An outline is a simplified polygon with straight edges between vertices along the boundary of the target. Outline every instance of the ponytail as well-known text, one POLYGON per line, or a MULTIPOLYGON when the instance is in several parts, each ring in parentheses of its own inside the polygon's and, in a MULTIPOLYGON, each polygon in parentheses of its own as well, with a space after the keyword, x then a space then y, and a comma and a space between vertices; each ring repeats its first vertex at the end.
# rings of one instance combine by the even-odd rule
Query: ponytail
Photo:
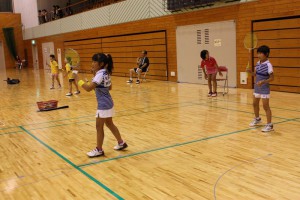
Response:
POLYGON ((107 60, 107 70, 110 75, 111 75, 114 67, 113 65, 113 61, 111 55, 110 54, 106 54, 107 60))
POLYGON ((93 55, 92 60, 99 63, 100 65, 100 63, 104 63, 104 67, 105 66, 107 65, 106 69, 109 74, 111 75, 113 70, 113 62, 112 58, 110 54, 98 53, 93 55))

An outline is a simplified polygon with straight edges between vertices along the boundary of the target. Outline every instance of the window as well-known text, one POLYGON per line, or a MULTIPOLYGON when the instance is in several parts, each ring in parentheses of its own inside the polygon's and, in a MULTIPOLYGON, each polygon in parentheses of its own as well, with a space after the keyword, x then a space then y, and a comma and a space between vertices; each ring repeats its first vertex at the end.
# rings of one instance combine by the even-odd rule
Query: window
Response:
POLYGON ((221 0, 167 0, 167 6, 168 10, 174 11, 176 10, 180 10, 186 8, 192 8, 203 7, 210 6, 214 5, 214 3, 219 1, 221 0))
POLYGON ((0 0, 0 12, 13 12, 12 0, 0 0))

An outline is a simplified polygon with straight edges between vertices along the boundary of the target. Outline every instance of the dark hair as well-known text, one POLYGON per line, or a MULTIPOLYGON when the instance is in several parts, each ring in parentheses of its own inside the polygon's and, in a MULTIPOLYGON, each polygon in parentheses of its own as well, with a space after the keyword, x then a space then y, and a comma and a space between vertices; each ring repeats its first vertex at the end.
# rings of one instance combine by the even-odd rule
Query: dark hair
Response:
POLYGON ((260 46, 257 50, 257 53, 262 53, 267 57, 269 57, 270 52, 270 48, 268 46, 264 45, 260 46))
POLYGON ((50 57, 54 59, 55 59, 55 55, 53 54, 51 54, 50 57))
POLYGON ((70 57, 66 57, 67 62, 71 65, 72 65, 72 58, 70 57))
POLYGON ((99 63, 99 65, 102 61, 104 64, 104 66, 107 65, 106 69, 109 74, 111 75, 113 70, 113 62, 112 58, 110 54, 98 53, 93 55, 92 60, 99 63))
POLYGON ((147 51, 145 50, 143 50, 142 53, 147 55, 147 51))
POLYGON ((200 54, 200 56, 204 61, 206 57, 206 56, 208 53, 208 51, 206 50, 202 50, 200 54))

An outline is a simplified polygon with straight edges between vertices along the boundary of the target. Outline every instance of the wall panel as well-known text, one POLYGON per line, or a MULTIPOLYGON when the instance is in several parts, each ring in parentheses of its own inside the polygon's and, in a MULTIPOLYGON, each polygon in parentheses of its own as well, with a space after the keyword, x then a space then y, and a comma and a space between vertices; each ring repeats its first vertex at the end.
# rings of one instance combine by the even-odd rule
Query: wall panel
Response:
POLYGON ((75 41, 66 41, 64 44, 64 48, 72 48, 78 51, 80 55, 81 59, 81 66, 80 70, 87 72, 90 71, 91 58, 94 53, 103 52, 111 54, 113 58, 114 62, 114 75, 123 76, 128 76, 130 68, 136 67, 136 60, 140 55, 142 50, 147 50, 150 63, 150 69, 148 73, 148 78, 163 80, 167 80, 167 69, 166 48, 166 44, 165 31, 158 32, 126 35, 110 37, 100 38, 87 40, 75 41), (161 51, 156 51, 159 49, 161 51))
POLYGON ((271 50, 270 56, 270 60, 274 68, 274 73, 275 77, 274 81, 269 84, 276 86, 271 88, 274 90, 281 91, 287 91, 294 92, 299 90, 296 88, 300 88, 300 80, 299 76, 300 66, 300 61, 299 57, 300 53, 300 17, 295 16, 293 17, 289 17, 270 20, 260 20, 253 23, 254 30, 258 37, 259 41, 258 46, 263 45, 268 45, 271 50))
MULTIPOLYGON (((252 88, 253 82, 249 75, 248 85, 240 85, 240 72, 244 72, 248 61, 248 50, 244 48, 243 41, 245 34, 252 30, 252 22, 256 21, 254 28, 255 31, 263 32, 265 29, 276 31, 275 29, 284 29, 289 28, 292 32, 288 35, 282 37, 285 38, 293 37, 298 33, 290 27, 298 27, 299 19, 293 19, 287 22, 275 22, 267 25, 263 22, 258 20, 270 19, 291 16, 300 16, 300 1, 293 1, 279 0, 275 1, 265 0, 258 0, 256 1, 208 9, 204 9, 181 13, 174 13, 171 15, 162 15, 160 12, 162 8, 150 9, 150 17, 153 13, 154 18, 142 19, 125 23, 110 25, 104 25, 100 27, 68 33, 39 38, 36 38, 38 45, 45 41, 53 41, 55 44, 55 48, 64 48, 63 41, 73 40, 77 40, 93 38, 101 38, 108 41, 118 40, 125 41, 129 41, 126 35, 135 34, 146 32, 165 31, 166 35, 166 45, 156 46, 156 49, 152 49, 153 54, 166 54, 167 62, 167 72, 175 71, 177 75, 176 26, 190 25, 230 20, 236 20, 236 34, 237 40, 236 44, 237 56, 237 86, 243 88, 252 88), (126 39, 117 37, 124 34, 126 39), (154 13, 158 11, 157 15, 154 13)), ((116 53, 118 53, 119 57, 136 56, 140 49, 147 49, 147 46, 113 48, 109 46, 102 49, 102 51, 116 53)), ((292 52, 288 56, 289 51, 282 49, 278 44, 278 48, 272 48, 271 59, 277 57, 299 57, 299 52, 300 48, 292 47, 296 50, 292 52)), ((261 39, 265 41, 276 38, 279 34, 280 38, 288 32, 280 31, 277 33, 271 33, 269 38, 267 33, 263 33, 261 39)), ((168 80, 173 81, 177 81, 177 76, 172 77, 168 73, 168 80)), ((251 62, 251 66, 255 64, 257 60, 255 52, 253 53, 254 58, 251 62)), ((122 6, 126 1, 117 4, 114 6, 122 6)), ((286 45, 294 45, 288 42, 286 43, 279 43, 286 45)), ((29 39, 26 43, 30 45, 29 39)), ((154 4, 158 0, 153 0, 154 4)), ((285 88, 280 86, 275 88, 285 88)), ((297 91, 295 89, 288 90, 297 91)), ((114 21, 118 21, 116 18, 114 21)))
POLYGON ((24 59, 24 42, 22 36, 22 29, 21 16, 20 14, 4 13, 0 13, 0 41, 2 41, 4 49, 5 60, 6 68, 14 68, 15 66, 15 60, 11 55, 7 46, 2 29, 4 28, 13 27, 14 29, 14 33, 16 44, 17 52, 21 59, 24 59))

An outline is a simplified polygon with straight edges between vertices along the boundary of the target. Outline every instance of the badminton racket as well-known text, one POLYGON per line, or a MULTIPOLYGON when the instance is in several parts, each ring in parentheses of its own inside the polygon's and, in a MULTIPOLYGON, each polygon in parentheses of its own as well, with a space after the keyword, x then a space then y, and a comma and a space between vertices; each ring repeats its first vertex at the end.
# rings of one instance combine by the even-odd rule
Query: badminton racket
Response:
POLYGON ((252 50, 257 47, 258 39, 255 33, 251 32, 250 32, 246 34, 244 40, 244 45, 247 50, 248 48, 249 54, 248 61, 247 65, 246 70, 250 68, 251 51, 252 50))

